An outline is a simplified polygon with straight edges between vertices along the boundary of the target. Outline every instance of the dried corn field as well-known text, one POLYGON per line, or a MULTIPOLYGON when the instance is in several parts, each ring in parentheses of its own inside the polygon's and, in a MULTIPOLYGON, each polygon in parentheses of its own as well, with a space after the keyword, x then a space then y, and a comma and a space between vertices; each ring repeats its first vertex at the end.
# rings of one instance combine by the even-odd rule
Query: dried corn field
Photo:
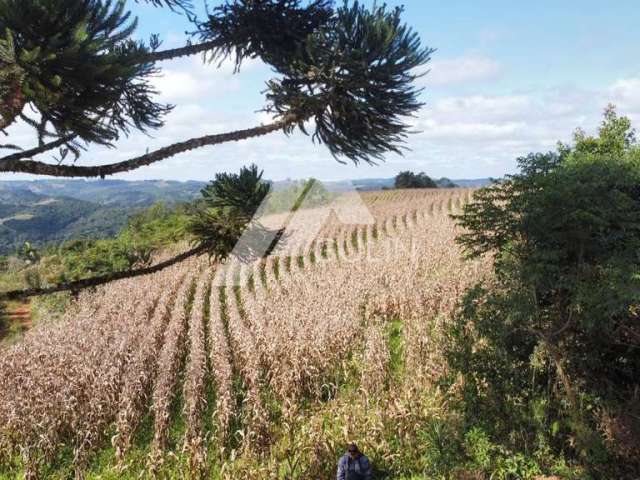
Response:
MULTIPOLYGON (((345 195, 336 215, 301 209, 288 223, 288 235, 269 257, 248 265, 235 261, 213 266, 204 258, 194 259, 151 276, 114 283, 95 291, 83 293, 61 321, 36 327, 18 344, 0 353, 0 476, 24 474, 26 478, 174 478, 310 478, 309 468, 302 473, 292 450, 304 451, 305 461, 318 464, 337 447, 322 443, 318 415, 343 415, 341 397, 373 399, 386 392, 386 404, 375 404, 381 415, 411 415, 412 392, 433 385, 442 372, 437 328, 450 317, 463 290, 487 273, 486 263, 463 262, 454 242, 456 228, 449 216, 469 200, 471 192, 466 190, 368 192, 360 197, 345 195), (295 430, 295 441, 324 448, 325 453, 285 443, 295 430)), ((349 438, 355 431, 340 431, 339 436, 349 438)))

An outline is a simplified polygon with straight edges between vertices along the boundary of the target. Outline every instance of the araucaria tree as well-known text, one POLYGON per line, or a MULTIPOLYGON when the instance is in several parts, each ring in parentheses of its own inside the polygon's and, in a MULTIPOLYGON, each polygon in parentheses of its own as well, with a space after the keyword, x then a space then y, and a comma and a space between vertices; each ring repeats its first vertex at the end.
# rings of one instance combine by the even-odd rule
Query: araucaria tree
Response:
POLYGON ((279 131, 289 133, 298 128, 326 146, 338 160, 376 162, 389 152, 400 152, 409 128, 404 119, 422 107, 414 81, 433 53, 401 19, 402 9, 375 5, 369 9, 355 1, 335 6, 331 0, 231 0, 212 9, 205 19, 194 16, 190 0, 143 0, 187 16, 194 24, 192 36, 181 49, 161 50, 159 37, 154 36, 147 42, 132 39, 138 20, 131 17, 124 0, 0 0, 0 132, 21 120, 33 128, 33 144, 17 145, 10 134, 0 147, 8 153, 0 158, 0 172, 20 172, 61 177, 100 177, 130 171, 197 148, 256 137, 279 131), (202 53, 204 61, 215 62, 230 58, 239 72, 243 59, 256 58, 271 66, 276 75, 267 85, 265 110, 273 115, 272 123, 234 132, 219 133, 188 139, 120 162, 96 166, 83 166, 79 160, 86 147, 96 144, 117 147, 118 139, 132 132, 159 129, 173 106, 158 103, 149 78, 160 73, 159 62, 202 53), (44 153, 52 158, 35 159, 44 153))
MULTIPOLYGON (((254 220, 257 213, 270 191, 270 184, 262 180, 263 173, 255 164, 248 167, 242 167, 239 174, 221 173, 202 190, 202 199, 194 205, 187 228, 198 251, 207 252, 210 257, 218 260, 226 257, 234 248, 239 238, 245 233, 253 241, 245 242, 243 251, 236 250, 237 254, 248 257, 255 256, 252 248, 254 241, 258 249, 278 233, 270 231, 254 220)), ((257 255, 262 255, 264 251, 258 251, 257 255)))

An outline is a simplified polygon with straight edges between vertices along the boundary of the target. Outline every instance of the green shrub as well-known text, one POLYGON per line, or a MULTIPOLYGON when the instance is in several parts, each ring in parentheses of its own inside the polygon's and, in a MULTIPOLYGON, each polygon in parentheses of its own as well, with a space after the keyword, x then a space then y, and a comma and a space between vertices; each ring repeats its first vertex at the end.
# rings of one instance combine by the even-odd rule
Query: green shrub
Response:
MULTIPOLYGON (((566 456, 586 466, 596 476, 622 478, 640 470, 640 409, 638 372, 640 368, 640 332, 637 327, 640 296, 640 149, 634 145, 629 121, 608 109, 598 138, 576 133, 576 147, 561 146, 559 153, 530 155, 519 160, 521 173, 477 192, 458 220, 465 231, 458 240, 471 257, 489 253, 494 255, 495 280, 467 291, 461 311, 449 332, 447 355, 451 370, 451 383, 462 377, 463 410, 470 425, 479 427, 506 449, 528 457, 545 448, 559 457, 566 456)), ((506 472, 529 468, 515 456, 501 467, 506 472)))

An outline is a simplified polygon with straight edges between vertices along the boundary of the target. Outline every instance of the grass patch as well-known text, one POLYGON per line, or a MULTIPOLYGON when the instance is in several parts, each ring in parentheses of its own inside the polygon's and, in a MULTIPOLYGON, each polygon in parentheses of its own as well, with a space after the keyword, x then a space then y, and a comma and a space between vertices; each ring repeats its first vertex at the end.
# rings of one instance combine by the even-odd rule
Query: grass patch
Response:
POLYGON ((399 381, 403 376, 405 367, 404 356, 404 337, 403 333, 404 323, 399 319, 395 319, 387 324, 387 341, 390 354, 389 361, 389 370, 392 382, 399 381))

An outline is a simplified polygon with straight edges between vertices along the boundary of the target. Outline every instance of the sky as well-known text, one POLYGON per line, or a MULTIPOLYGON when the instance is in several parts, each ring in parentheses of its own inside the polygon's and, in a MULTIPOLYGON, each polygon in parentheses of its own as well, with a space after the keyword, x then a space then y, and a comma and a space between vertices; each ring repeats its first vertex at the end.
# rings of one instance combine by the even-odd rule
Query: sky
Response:
MULTIPOLYGON (((450 0, 446 1, 408 0, 386 2, 390 5, 405 5, 404 20, 420 34, 423 44, 437 49, 418 84, 424 88, 421 98, 425 105, 415 118, 409 119, 413 132, 408 139, 404 155, 389 154, 379 166, 338 164, 326 148, 300 133, 287 136, 279 132, 258 139, 197 150, 114 178, 136 179, 211 180, 220 171, 237 171, 241 166, 255 163, 273 180, 314 177, 324 180, 391 177, 403 170, 423 171, 432 177, 467 178, 499 177, 516 171, 516 159, 530 152, 553 150, 558 141, 570 142, 576 126, 595 133, 607 103, 616 104, 618 111, 640 125, 640 63, 637 58, 640 41, 640 10, 636 0, 597 1, 581 0, 518 2, 503 0, 450 0)), ((163 75, 153 80, 159 92, 159 100, 176 105, 163 127, 149 136, 137 133, 119 141, 114 149, 90 148, 78 162, 89 165, 119 161, 192 137, 254 126, 271 120, 261 109, 266 105, 262 91, 273 72, 259 61, 247 61, 236 75, 231 64, 204 64, 199 56, 161 63, 163 75)), ((136 35, 143 39, 156 32, 164 41, 163 48, 184 45, 191 27, 185 18, 169 11, 129 0, 129 7, 140 20, 136 35)), ((33 145, 33 138, 23 124, 9 129, 11 143, 33 145)), ((34 177, 0 174, 0 180, 34 177)), ((211 6, 220 2, 209 0, 211 6)))

